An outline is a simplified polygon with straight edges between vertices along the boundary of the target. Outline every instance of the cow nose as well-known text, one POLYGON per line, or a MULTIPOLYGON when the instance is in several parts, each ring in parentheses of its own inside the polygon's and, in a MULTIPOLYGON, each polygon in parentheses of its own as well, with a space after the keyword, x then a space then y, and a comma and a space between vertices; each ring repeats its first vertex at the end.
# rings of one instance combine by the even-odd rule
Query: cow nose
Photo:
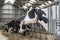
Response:
POLYGON ((26 29, 21 29, 20 28, 19 33, 23 33, 25 30, 26 29))
POLYGON ((13 30, 16 31, 16 29, 13 30))
POLYGON ((19 33, 23 33, 23 30, 21 29, 20 28, 19 33))

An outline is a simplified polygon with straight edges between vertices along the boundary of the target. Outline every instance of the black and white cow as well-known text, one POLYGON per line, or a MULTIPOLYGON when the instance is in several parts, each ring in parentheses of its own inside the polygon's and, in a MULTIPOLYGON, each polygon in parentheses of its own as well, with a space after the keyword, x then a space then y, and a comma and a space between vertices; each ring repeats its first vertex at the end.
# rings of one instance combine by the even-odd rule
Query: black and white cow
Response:
POLYGON ((9 23, 5 24, 5 26, 4 26, 4 31, 7 31, 7 32, 14 32, 14 33, 17 33, 19 30, 20 29, 20 32, 19 33, 21 33, 22 35, 25 35, 27 31, 29 33, 29 30, 30 30, 30 25, 25 25, 25 24, 22 24, 23 23, 22 20, 20 20, 20 18, 10 21, 9 23), (22 29, 24 29, 22 30, 22 29), (22 23, 21 22, 22 22, 22 23), (21 25, 22 24, 22 25, 21 25), (24 31, 23 31, 24 30, 24 31), (23 33, 22 33, 23 32, 23 33))
POLYGON ((19 27, 20 29, 19 23, 20 25, 20 20, 13 20, 9 22, 10 23, 5 24, 4 31, 11 32, 18 32, 19 27))
POLYGON ((27 13, 23 21, 21 21, 21 23, 20 23, 20 29, 19 29, 19 33, 24 34, 25 35, 26 32, 28 30, 29 31, 31 26, 29 26, 30 23, 35 23, 38 20, 36 19, 37 15, 35 14, 35 9, 32 9, 32 7, 30 9, 27 13), (23 27, 26 27, 23 29, 23 27), (29 18, 29 17, 31 17, 29 18), (34 22, 33 21, 34 21, 34 22), (27 25, 28 25, 28 26, 27 25))
MULTIPOLYGON (((37 21, 37 17, 38 19, 38 20, 42 21, 43 20, 45 24, 46 22, 47 24, 48 20, 47 18, 42 16, 44 14, 45 15, 47 14, 43 13, 45 12, 40 9, 37 10, 31 7, 30 8, 25 17, 23 21, 21 22, 19 32, 20 33, 24 34, 25 31, 29 29, 26 29, 26 24, 27 25, 31 24, 32 23, 36 23, 37 21), (25 27, 24 29, 21 27, 25 27), (23 26, 24 24, 25 26, 23 26)), ((31 27, 31 26, 30 25, 30 27, 31 27)))
POLYGON ((35 23, 37 20, 38 17, 38 20, 43 21, 45 22, 43 23, 47 23, 48 21, 48 19, 47 18, 41 15, 45 14, 44 15, 46 16, 46 13, 40 9, 35 9, 31 7, 29 11, 28 11, 26 16, 24 20, 25 24, 29 24, 27 23, 31 24, 29 23, 35 23))

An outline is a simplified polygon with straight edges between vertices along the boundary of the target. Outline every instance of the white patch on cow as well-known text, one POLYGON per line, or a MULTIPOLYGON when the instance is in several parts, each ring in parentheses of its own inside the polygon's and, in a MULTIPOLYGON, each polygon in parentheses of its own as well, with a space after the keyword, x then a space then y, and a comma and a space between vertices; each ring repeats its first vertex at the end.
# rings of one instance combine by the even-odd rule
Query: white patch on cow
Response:
POLYGON ((11 30, 12 28, 13 27, 9 28, 8 32, 13 32, 11 30))
POLYGON ((8 27, 9 26, 5 25, 4 29, 8 29, 8 27))
POLYGON ((16 29, 13 30, 16 31, 16 29))
POLYGON ((30 30, 30 29, 26 27, 26 30, 30 30))
POLYGON ((25 25, 26 24, 35 23, 37 20, 37 16, 35 12, 35 18, 30 19, 28 15, 28 13, 34 8, 30 7, 29 11, 28 11, 26 16, 24 20, 23 19, 25 25))
POLYGON ((26 30, 21 28, 20 28, 19 31, 19 33, 22 33, 26 30))
POLYGON ((22 22, 21 20, 20 26, 19 33, 23 33, 26 29, 22 29, 23 20, 22 22))
POLYGON ((47 24, 42 21, 39 20, 38 23, 42 24, 46 31, 48 31, 48 22, 47 24))
POLYGON ((35 13, 35 18, 30 19, 27 14, 27 16, 26 16, 24 20, 24 24, 36 23, 35 22, 37 21, 37 15, 35 13))

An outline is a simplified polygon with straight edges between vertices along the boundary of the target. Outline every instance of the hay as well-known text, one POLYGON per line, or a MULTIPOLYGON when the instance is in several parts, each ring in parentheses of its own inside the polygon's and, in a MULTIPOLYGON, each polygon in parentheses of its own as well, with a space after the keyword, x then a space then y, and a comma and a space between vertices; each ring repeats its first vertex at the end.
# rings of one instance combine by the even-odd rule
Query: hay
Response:
MULTIPOLYGON (((7 40, 52 40, 53 39, 53 35, 48 35, 50 34, 46 35, 45 33, 36 33, 36 36, 38 37, 31 37, 33 36, 31 32, 30 35, 26 36, 21 35, 17 33, 8 33, 2 30, 1 30, 3 35, 4 35, 10 39, 7 40)), ((34 34, 34 36, 35 36, 35 35, 34 34)))
POLYGON ((0 30, 0 40, 8 40, 8 37, 4 36, 0 30))

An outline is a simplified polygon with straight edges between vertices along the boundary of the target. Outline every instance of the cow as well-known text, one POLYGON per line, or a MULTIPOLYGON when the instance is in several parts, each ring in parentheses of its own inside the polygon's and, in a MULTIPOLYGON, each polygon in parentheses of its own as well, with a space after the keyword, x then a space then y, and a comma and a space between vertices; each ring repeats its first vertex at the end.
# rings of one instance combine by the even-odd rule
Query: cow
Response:
MULTIPOLYGON (((44 23, 47 23, 48 22, 48 19, 45 17, 42 16, 43 14, 46 15, 44 11, 41 10, 41 9, 36 9, 31 7, 31 6, 25 17, 24 20, 20 23, 20 29, 19 29, 19 33, 24 34, 25 35, 26 30, 29 30, 26 28, 27 25, 31 24, 31 23, 35 23, 38 22, 38 20, 42 21, 43 19, 44 23), (24 30, 23 27, 25 27, 24 30), (37 20, 37 19, 39 19, 37 20)), ((29 27, 31 27, 30 25, 29 27)), ((30 28, 29 28, 30 29, 30 28)))
POLYGON ((10 32, 14 32, 17 33, 19 28, 20 28, 19 23, 20 25, 20 20, 14 20, 10 21, 10 22, 5 24, 4 31, 10 32))
POLYGON ((30 28, 28 28, 32 26, 29 26, 30 23, 34 23, 38 20, 36 19, 37 15, 35 13, 35 9, 32 9, 32 6, 27 13, 24 19, 24 20, 21 21, 20 26, 19 33, 23 34, 24 36, 27 31, 28 29, 28 32, 30 28), (29 23, 29 21, 30 21, 30 22, 29 23), (33 22, 33 21, 34 21, 35 22, 33 22), (23 28, 24 27, 26 28, 23 28))

